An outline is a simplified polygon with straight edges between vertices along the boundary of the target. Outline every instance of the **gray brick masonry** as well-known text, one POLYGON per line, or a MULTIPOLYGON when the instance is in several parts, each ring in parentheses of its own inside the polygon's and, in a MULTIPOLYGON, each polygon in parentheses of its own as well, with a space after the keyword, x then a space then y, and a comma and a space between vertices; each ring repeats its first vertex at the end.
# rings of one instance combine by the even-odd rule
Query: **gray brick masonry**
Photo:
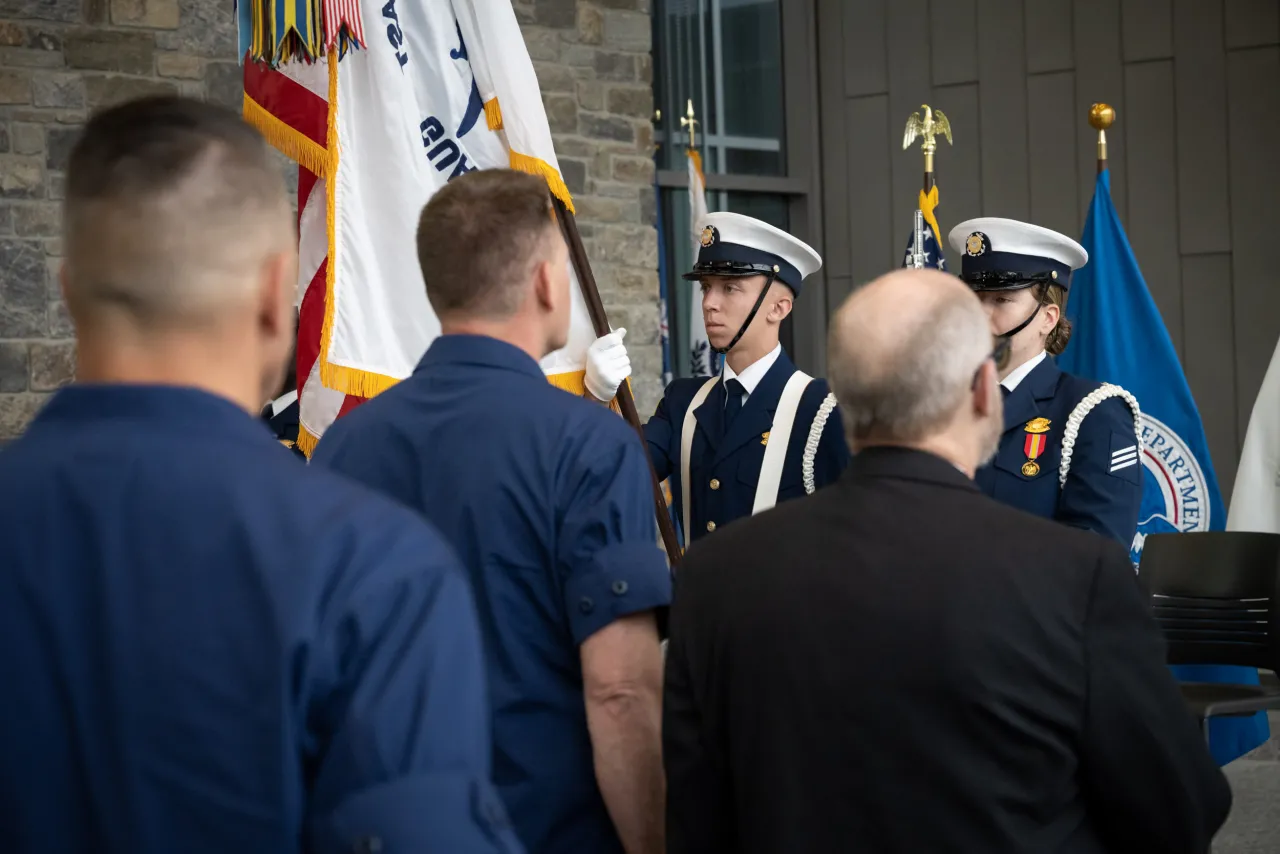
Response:
MULTIPOLYGON (((0 442, 19 434, 51 391, 71 380, 74 370, 73 330, 56 283, 61 250, 59 201, 64 197, 65 164, 78 132, 90 111, 148 93, 181 92, 238 108, 241 93, 234 18, 227 0, 8 0, 0 26, 0 442)), ((649 0, 515 0, 514 7, 537 71, 566 183, 574 194, 589 257, 614 327, 626 326, 633 365, 633 385, 643 417, 650 413, 660 394, 652 150, 649 0)))

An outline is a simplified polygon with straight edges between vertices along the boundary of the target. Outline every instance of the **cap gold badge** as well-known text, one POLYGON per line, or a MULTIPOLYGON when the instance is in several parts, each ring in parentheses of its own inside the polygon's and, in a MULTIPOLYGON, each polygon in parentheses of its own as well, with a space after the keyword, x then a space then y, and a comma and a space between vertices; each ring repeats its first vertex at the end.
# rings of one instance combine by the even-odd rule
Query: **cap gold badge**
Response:
POLYGON ((987 239, 983 233, 979 232, 973 232, 966 240, 965 246, 967 255, 974 257, 982 255, 986 250, 987 239))
POLYGON ((713 226, 707 225, 702 231, 700 240, 702 247, 707 247, 711 246, 715 239, 716 231, 713 226))

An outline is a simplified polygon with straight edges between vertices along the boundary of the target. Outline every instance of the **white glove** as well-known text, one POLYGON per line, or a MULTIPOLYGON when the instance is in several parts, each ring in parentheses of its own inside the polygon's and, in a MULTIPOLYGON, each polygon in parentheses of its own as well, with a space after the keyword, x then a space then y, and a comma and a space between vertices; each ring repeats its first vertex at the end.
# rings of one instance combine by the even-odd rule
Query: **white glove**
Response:
POLYGON ((628 353, 622 342, 627 330, 622 328, 596 339, 587 349, 584 383, 587 391, 596 399, 607 402, 615 397, 618 387, 631 373, 631 366, 628 353))

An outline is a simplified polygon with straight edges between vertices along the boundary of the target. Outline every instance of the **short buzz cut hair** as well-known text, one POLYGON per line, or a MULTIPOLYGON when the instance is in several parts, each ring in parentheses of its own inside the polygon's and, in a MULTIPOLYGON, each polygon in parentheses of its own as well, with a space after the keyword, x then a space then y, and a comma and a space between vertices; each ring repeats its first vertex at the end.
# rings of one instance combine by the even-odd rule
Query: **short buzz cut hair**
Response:
POLYGON ((262 136, 232 111, 194 99, 172 96, 140 98, 99 112, 91 118, 70 154, 63 216, 67 253, 67 297, 85 310, 108 305, 144 321, 202 317, 221 301, 245 297, 268 254, 289 249, 294 239, 282 174, 262 136))
POLYGON ((429 301, 437 316, 450 315, 500 319, 513 315, 524 298, 524 286, 535 265, 543 259, 542 247, 556 231, 554 209, 545 179, 508 168, 472 171, 449 182, 432 196, 420 215, 416 236, 418 257, 429 301))

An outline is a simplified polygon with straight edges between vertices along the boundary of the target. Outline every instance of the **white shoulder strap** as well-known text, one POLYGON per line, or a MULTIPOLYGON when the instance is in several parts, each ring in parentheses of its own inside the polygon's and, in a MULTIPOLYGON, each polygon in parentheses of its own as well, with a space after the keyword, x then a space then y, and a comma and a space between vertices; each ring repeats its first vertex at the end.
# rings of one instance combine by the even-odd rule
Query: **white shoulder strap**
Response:
POLYGON ((837 401, 833 393, 829 393, 820 405, 811 425, 810 432, 802 455, 802 470, 803 484, 807 495, 812 493, 816 490, 815 473, 815 465, 816 455, 824 429, 832 411, 836 408, 837 401))
POLYGON ((690 474, 692 446, 696 423, 695 412, 703 403, 720 378, 712 376, 699 388, 685 412, 680 435, 680 465, 683 520, 683 532, 686 549, 692 541, 691 525, 691 491, 690 474))
POLYGON ((1123 399, 1129 406, 1133 414, 1135 426, 1135 437, 1139 446, 1141 445, 1141 414, 1137 399, 1130 393, 1118 385, 1104 383, 1081 400, 1068 416, 1062 442, 1059 478, 1061 488, 1065 486, 1069 473, 1074 446, 1084 417, 1094 408, 1104 400, 1115 397, 1123 399))
POLYGON ((781 395, 771 426, 754 500, 752 515, 756 514, 773 507, 776 503, 791 432, 802 394, 813 378, 798 370, 790 377, 781 395))

